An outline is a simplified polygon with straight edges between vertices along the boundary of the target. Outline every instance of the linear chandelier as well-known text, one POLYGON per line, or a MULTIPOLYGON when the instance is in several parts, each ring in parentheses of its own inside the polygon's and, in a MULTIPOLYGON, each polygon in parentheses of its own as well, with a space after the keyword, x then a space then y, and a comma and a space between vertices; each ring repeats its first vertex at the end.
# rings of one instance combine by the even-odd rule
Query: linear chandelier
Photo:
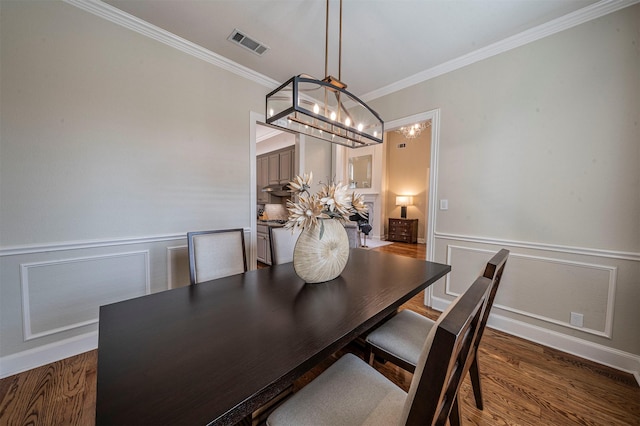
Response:
POLYGON ((428 122, 417 123, 410 126, 405 126, 395 131, 401 133, 406 139, 410 139, 417 138, 423 131, 431 126, 431 121, 426 121, 428 122))
POLYGON ((340 0, 340 20, 338 78, 328 75, 328 40, 329 18, 329 0, 326 1, 325 70, 326 78, 319 80, 304 74, 293 77, 266 96, 266 123, 334 143, 354 148, 383 143, 384 124, 379 115, 357 97, 346 90, 347 85, 341 82, 342 21, 342 0, 340 0))

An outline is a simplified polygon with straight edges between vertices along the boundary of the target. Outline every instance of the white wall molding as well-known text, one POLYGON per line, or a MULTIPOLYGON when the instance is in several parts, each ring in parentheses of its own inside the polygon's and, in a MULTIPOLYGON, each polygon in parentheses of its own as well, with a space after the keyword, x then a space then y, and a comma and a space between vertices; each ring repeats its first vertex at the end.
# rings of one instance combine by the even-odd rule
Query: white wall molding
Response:
POLYGON ((98 332, 95 331, 70 338, 5 356, 0 358, 0 378, 4 378, 16 374, 44 365, 54 362, 98 348, 98 332))
MULTIPOLYGON (((33 331, 32 323, 34 311, 40 310, 40 316, 43 316, 43 309, 54 309, 53 313, 44 313, 44 317, 50 322, 54 321, 62 310, 66 316, 73 315, 68 304, 65 306, 64 302, 48 300, 46 304, 38 303, 39 309, 32 306, 30 295, 30 288, 32 284, 30 280, 30 270, 35 269, 60 267, 62 265, 78 264, 123 258, 133 258, 142 256, 142 267, 143 271, 142 282, 145 294, 150 294, 150 273, 149 250, 142 251, 70 258, 47 261, 33 262, 20 264, 20 271, 24 340, 27 341, 46 336, 51 335, 97 323, 98 319, 98 309, 101 304, 112 303, 111 297, 93 300, 96 309, 94 317, 64 324, 36 332, 33 331), (63 306, 56 309, 56 303, 63 306)), ((90 285, 84 290, 86 299, 92 283, 79 282, 75 283, 71 280, 64 281, 71 286, 77 285, 90 285)), ((140 290, 136 288, 133 294, 138 295, 140 290)), ((85 311, 86 305, 79 308, 85 311)), ((105 277, 100 277, 101 283, 105 277)), ((89 298, 84 301, 89 303, 89 298)))
MULTIPOLYGON (((564 334, 491 313, 487 325, 497 330, 552 348, 632 374, 640 386, 640 356, 564 334)), ((432 297, 433 308, 439 311, 444 311, 451 301, 437 297, 432 297)))
POLYGON ((363 101, 367 102, 437 77, 491 57, 549 36, 589 21, 638 3, 640 0, 603 0, 548 22, 482 48, 413 75, 381 88, 360 96, 363 101))
POLYGON ((270 89, 274 89, 281 84, 270 78, 226 58, 187 40, 138 18, 99 0, 63 0, 70 4, 104 19, 162 43, 240 76, 257 83, 270 89))
MULTIPOLYGON (((615 298, 617 278, 617 267, 583 262, 578 262, 557 258, 511 253, 509 257, 563 265, 580 268, 596 269, 606 271, 609 276, 607 284, 607 296, 605 317, 604 330, 598 330, 585 327, 581 327, 575 326, 566 321, 562 321, 557 319, 501 304, 496 303, 493 306, 505 311, 514 313, 531 318, 551 323, 601 337, 612 338, 615 298)), ((447 263, 452 265, 452 249, 464 250, 492 254, 493 250, 451 245, 447 245, 447 263)), ((445 294, 455 298, 461 295, 451 289, 451 274, 447 274, 445 281, 445 294)))
POLYGON ((66 250, 75 250, 96 248, 127 245, 144 244, 172 241, 186 239, 186 231, 185 233, 138 237, 122 238, 112 238, 100 240, 92 240, 59 242, 16 246, 0 247, 0 257, 7 256, 41 253, 52 252, 66 250))
POLYGON ((472 236, 435 232, 435 239, 460 241, 501 246, 506 246, 545 251, 553 252, 557 252, 606 258, 635 261, 640 261, 640 253, 609 250, 571 246, 510 240, 501 239, 486 237, 472 236))

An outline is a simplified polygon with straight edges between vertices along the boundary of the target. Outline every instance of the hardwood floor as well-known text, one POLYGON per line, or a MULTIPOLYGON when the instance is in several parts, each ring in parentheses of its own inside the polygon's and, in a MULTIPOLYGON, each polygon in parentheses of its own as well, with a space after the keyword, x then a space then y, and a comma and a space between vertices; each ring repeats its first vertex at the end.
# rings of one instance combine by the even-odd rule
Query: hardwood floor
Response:
MULTIPOLYGON (((469 379, 465 379, 461 394, 464 425, 640 425, 640 390, 633 376, 607 367, 487 328, 480 346, 479 356, 485 407, 483 411, 476 410, 469 379)), ((97 350, 79 355, 0 380, 0 425, 93 425, 95 410, 97 350)), ((295 389, 304 386, 347 350, 362 355, 362 347, 353 344, 334 355, 296 381, 295 389)), ((425 245, 395 243, 374 249, 412 257, 425 258, 425 245)), ((388 363, 375 366, 406 391, 412 375, 388 363)), ((436 319, 439 313, 424 306, 422 292, 403 306, 436 319)))

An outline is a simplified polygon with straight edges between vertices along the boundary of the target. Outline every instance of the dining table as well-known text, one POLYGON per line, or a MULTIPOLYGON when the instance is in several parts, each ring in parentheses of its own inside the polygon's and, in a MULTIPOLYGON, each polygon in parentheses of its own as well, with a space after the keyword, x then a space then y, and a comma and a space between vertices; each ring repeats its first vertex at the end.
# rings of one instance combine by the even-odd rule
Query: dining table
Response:
POLYGON ((381 252, 357 248, 351 249, 346 267, 338 277, 328 282, 313 284, 306 283, 297 276, 292 263, 276 265, 193 285, 160 292, 100 307, 97 379, 96 425, 235 424, 249 418, 253 412, 290 387, 296 379, 397 311, 401 305, 449 273, 452 268, 448 265, 381 252))

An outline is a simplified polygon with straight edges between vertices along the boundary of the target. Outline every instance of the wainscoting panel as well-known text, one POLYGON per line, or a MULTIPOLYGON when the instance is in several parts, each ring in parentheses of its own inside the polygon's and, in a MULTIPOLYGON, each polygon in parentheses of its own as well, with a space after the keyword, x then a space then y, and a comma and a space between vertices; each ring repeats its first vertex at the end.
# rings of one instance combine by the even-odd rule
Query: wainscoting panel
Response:
POLYGON ((150 292, 149 254, 147 250, 141 251, 27 263, 20 264, 24 335, 25 341, 98 322, 99 306, 147 294, 150 292))
POLYGON ((188 245, 177 246, 167 247, 167 269, 168 289, 172 289, 188 285, 190 284, 190 278, 188 254, 188 245))
MULTIPOLYGON (((519 254, 511 252, 494 307, 544 321, 579 330, 611 339, 617 271, 616 267, 583 262, 578 262, 557 258, 519 254), (582 314, 584 318, 583 326, 572 325, 570 320, 572 312, 582 314)), ((454 297, 462 293, 483 269, 485 263, 496 251, 452 245, 447 245, 447 262, 452 265, 452 272, 447 277, 445 285, 445 293, 454 297)))

